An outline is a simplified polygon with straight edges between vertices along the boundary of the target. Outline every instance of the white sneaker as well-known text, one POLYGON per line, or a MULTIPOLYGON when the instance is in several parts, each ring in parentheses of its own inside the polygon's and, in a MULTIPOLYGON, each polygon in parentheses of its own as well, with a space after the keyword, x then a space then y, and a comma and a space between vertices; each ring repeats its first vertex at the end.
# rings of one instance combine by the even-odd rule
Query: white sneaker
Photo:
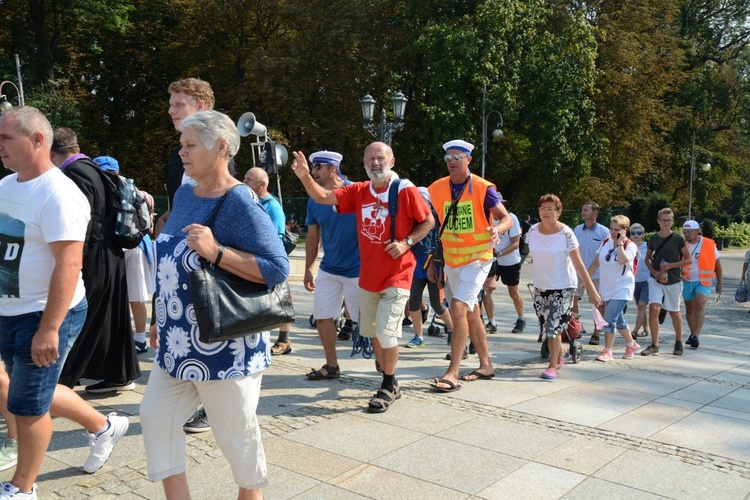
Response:
POLYGON ((38 500, 36 483, 34 483, 31 492, 21 492, 20 489, 9 482, 2 483, 2 488, 0 491, 0 500, 38 500))
POLYGON ((0 448, 0 471, 6 470, 13 467, 17 464, 18 456, 18 449, 17 440, 6 438, 2 448, 0 448))
POLYGON ((89 440, 90 453, 83 466, 83 470, 88 473, 93 473, 100 469, 108 459, 115 445, 127 431, 129 426, 128 418, 124 416, 117 416, 116 413, 111 413, 106 417, 110 424, 109 428, 98 436, 88 432, 89 440))

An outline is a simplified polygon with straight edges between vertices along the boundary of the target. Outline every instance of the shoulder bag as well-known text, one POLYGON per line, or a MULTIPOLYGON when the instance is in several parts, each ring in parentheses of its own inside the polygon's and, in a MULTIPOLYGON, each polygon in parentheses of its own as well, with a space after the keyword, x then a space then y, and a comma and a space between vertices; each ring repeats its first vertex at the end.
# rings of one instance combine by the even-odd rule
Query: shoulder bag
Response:
MULTIPOLYGON (((205 258, 200 258, 201 268, 190 272, 190 284, 196 318, 198 323, 200 341, 208 343, 225 341, 272 329, 294 321, 294 310, 290 291, 286 280, 269 289, 267 285, 248 281, 210 263, 205 258)), ((229 188, 203 224, 207 227, 211 227, 222 205, 233 188, 229 188)))
POLYGON ((748 302, 748 288, 746 284, 744 279, 743 279, 737 289, 735 293, 735 301, 741 303, 748 302))

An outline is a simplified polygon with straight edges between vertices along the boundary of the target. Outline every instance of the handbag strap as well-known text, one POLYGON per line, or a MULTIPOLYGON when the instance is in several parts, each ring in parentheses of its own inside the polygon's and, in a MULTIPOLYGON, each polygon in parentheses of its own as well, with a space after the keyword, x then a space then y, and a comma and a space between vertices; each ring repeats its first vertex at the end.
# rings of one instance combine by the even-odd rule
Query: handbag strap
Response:
POLYGON ((673 231, 659 246, 653 254, 651 259, 653 265, 653 261, 654 263, 657 256, 659 252, 675 233, 673 231))
POLYGON ((237 187, 244 184, 236 184, 228 189, 217 203, 211 212, 203 222, 202 225, 210 228, 215 220, 216 217, 221 207, 232 190, 237 187))

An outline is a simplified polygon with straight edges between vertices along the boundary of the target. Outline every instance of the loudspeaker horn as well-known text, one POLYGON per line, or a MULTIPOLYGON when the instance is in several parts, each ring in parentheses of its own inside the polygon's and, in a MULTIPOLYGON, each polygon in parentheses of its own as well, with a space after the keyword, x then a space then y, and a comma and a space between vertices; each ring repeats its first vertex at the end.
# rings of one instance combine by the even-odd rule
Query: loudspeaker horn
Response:
POLYGON ((285 147, 277 144, 275 147, 276 161, 278 166, 281 167, 286 165, 288 161, 288 153, 285 147))
POLYGON ((237 123, 237 126, 240 136, 245 137, 252 134, 258 136, 265 136, 267 130, 266 126, 256 120, 254 113, 250 112, 245 112, 240 118, 237 123))

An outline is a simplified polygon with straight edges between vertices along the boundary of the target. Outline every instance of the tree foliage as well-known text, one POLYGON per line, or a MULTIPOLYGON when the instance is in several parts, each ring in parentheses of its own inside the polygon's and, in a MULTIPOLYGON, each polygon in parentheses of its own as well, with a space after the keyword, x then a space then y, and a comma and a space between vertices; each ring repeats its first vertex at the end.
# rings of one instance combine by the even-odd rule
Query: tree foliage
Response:
MULTIPOLYGON (((721 221, 750 218, 750 197, 745 186, 750 171, 750 22, 750 0, 621 0, 617 2, 569 0, 11 0, 0 0, 4 22, 0 27, 0 69, 5 79, 15 80, 13 53, 21 58, 27 102, 46 111, 54 124, 74 127, 88 155, 109 154, 119 158, 125 173, 156 194, 163 191, 167 156, 178 140, 167 115, 168 83, 187 76, 198 76, 212 83, 218 107, 234 119, 251 110, 268 128, 270 137, 294 151, 336 150, 344 154, 344 171, 354 179, 365 178, 360 161, 364 147, 373 139, 363 130, 359 99, 369 92, 391 117, 390 98, 399 90, 409 98, 404 128, 393 137, 398 171, 424 186, 445 173, 441 143, 459 136, 476 144, 472 167, 478 173, 485 155, 487 176, 516 207, 533 207, 541 193, 556 192, 570 208, 592 198, 606 208, 631 205, 634 212, 644 213, 637 200, 671 204, 680 216, 688 210, 693 132, 697 163, 711 163, 711 170, 696 169, 693 185, 693 212, 721 221), (482 150, 482 120, 493 109, 502 114, 504 138, 482 150), (483 110, 483 92, 486 87, 487 105, 483 110)), ((241 175, 254 162, 250 140, 245 138, 237 160, 241 175)), ((281 172, 284 194, 304 194, 288 169, 281 172)), ((496 112, 487 119, 490 132, 499 120, 496 112)))

